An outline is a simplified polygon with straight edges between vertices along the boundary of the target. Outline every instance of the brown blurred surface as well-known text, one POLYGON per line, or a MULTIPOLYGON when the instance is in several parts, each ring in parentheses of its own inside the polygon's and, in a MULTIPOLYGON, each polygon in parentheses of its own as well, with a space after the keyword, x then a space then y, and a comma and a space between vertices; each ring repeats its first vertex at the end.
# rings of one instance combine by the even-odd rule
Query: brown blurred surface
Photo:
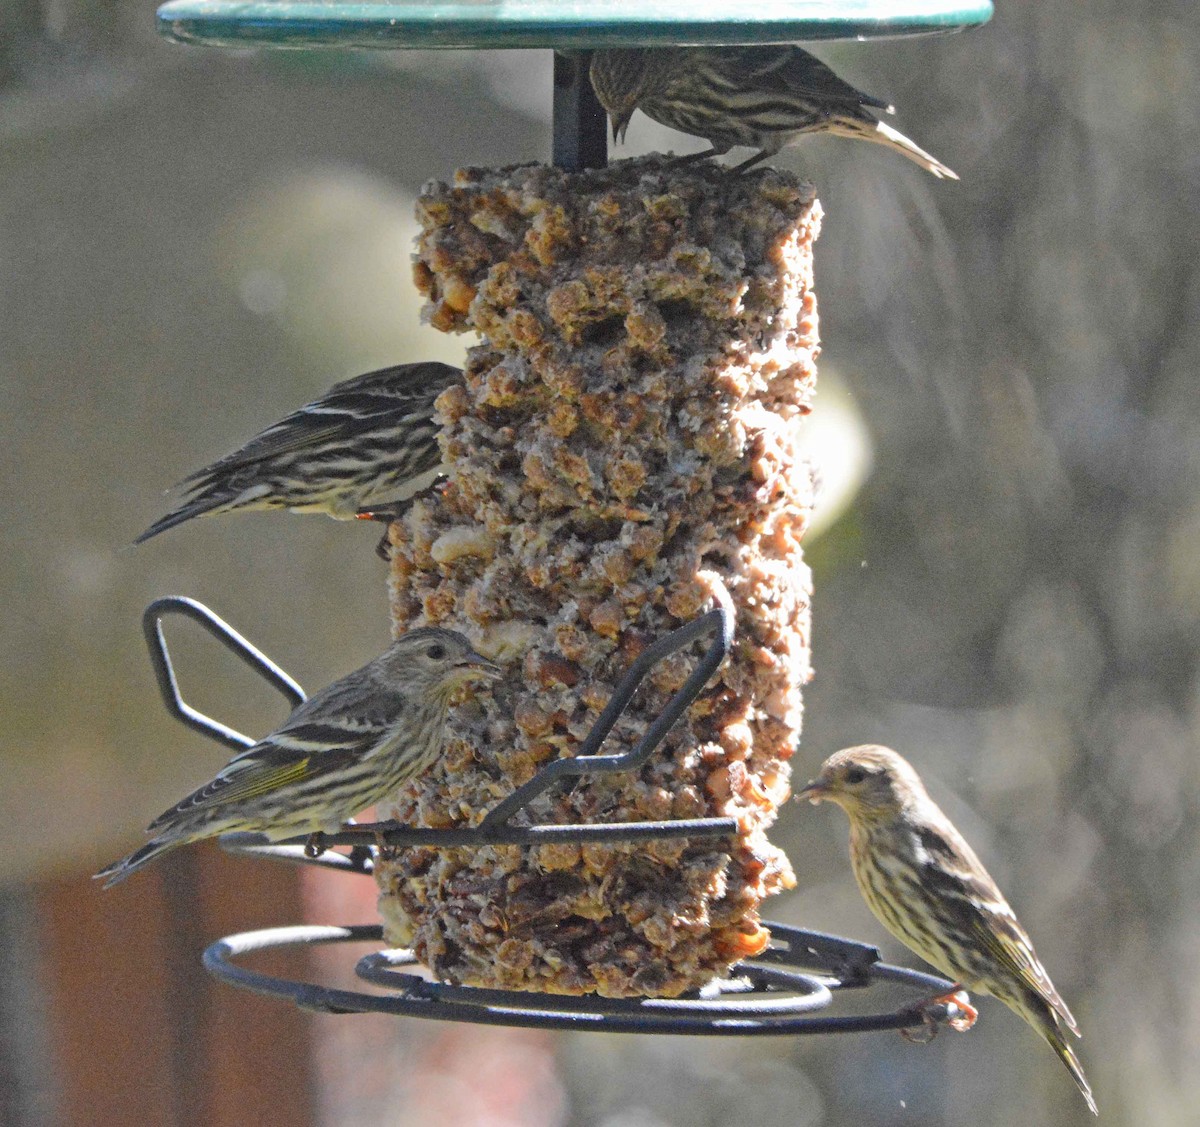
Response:
MULTIPOLYGON (((212 774, 225 758, 179 731, 155 703, 138 624, 141 606, 160 593, 186 593, 206 601, 311 686, 326 683, 376 654, 388 639, 383 570, 371 552, 378 531, 280 515, 203 522, 135 550, 129 542, 165 505, 162 489, 345 376, 412 355, 460 357, 463 345, 419 326, 408 261, 412 183, 444 167, 432 141, 406 144, 402 165, 378 139, 383 126, 416 136, 435 96, 401 77, 349 75, 331 85, 297 70, 247 67, 219 56, 187 54, 184 61, 92 105, 86 121, 18 132, 5 140, 0 222, 6 282, 0 350, 4 405, 0 434, 6 452, 5 505, 12 522, 1 569, 10 613, 0 622, 0 693, 7 719, 0 761, 8 780, 0 807, 11 840, 0 865, 9 874, 114 850, 163 806, 212 774), (41 802, 50 779, 55 803, 41 802)), ((206 695, 210 709, 241 710, 241 723, 265 732, 282 718, 276 703, 249 713, 239 702, 253 692, 242 669, 209 648, 194 653, 181 680, 206 695)), ((447 129, 456 115, 445 105, 438 111, 447 129)))
MULTIPOLYGON (((74 1127, 105 1127, 139 1123, 191 1127, 238 1127, 245 1124, 303 1124, 313 1122, 316 1097, 311 1071, 311 1018, 294 1007, 222 986, 203 971, 198 955, 214 937, 267 924, 293 922, 298 918, 300 873, 290 867, 262 866, 225 857, 211 844, 174 854, 110 892, 85 878, 49 880, 36 890, 36 913, 42 938, 42 968, 47 988, 48 1024, 58 1077, 55 1122, 74 1127)), ((309 969, 303 954, 271 953, 246 962, 263 972, 302 978, 309 969)))

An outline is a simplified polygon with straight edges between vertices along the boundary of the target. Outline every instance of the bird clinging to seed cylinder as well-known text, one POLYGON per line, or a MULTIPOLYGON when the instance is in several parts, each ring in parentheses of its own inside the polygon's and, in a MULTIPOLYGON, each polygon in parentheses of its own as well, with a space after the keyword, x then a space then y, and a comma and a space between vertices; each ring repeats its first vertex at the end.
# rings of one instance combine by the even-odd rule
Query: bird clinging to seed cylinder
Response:
POLYGON ((1064 1036, 1067 1031, 1079 1037, 1078 1024, 1050 980, 1020 922, 975 853, 927 793, 917 773, 907 761, 890 749, 869 745, 841 750, 825 761, 816 777, 799 791, 796 798, 837 803, 849 816, 851 864, 859 887, 873 913, 895 937, 962 987, 996 996, 1044 1037, 1070 1072, 1094 1115, 1098 1110, 1080 1062, 1064 1036))
POLYGON ((742 171, 756 165, 806 133, 830 133, 876 142, 898 151, 938 178, 958 179, 956 173, 879 119, 879 113, 894 113, 892 106, 855 89, 807 51, 795 46, 756 46, 752 47, 677 47, 599 50, 593 54, 590 75, 595 94, 611 118, 614 140, 622 139, 636 108, 657 122, 709 141, 713 149, 696 157, 719 156, 736 146, 749 146, 760 151, 733 170, 742 171))
POLYGON ((297 707, 280 728, 234 758, 207 784, 155 819, 146 831, 155 835, 148 844, 97 873, 110 887, 173 848, 233 831, 258 831, 275 841, 308 834, 336 832, 354 814, 394 793, 401 785, 428 769, 441 753, 450 698, 462 685, 500 677, 501 669, 474 651, 462 634, 439 628, 418 628, 403 635, 378 658, 325 688, 297 707))
POLYGON ((195 517, 239 510, 283 510, 321 512, 341 521, 408 500, 443 474, 433 404, 443 390, 462 380, 461 370, 435 361, 387 367, 334 385, 324 395, 259 433, 242 447, 186 478, 181 485, 187 496, 181 504, 153 524, 134 541, 139 543, 195 517))

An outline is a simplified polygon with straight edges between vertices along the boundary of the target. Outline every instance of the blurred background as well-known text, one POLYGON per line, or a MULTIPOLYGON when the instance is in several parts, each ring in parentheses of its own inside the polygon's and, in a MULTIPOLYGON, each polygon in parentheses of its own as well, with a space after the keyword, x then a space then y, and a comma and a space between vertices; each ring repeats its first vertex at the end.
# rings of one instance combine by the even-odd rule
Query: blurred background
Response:
MULTIPOLYGON (((7 0, 0 13, 0 434, 5 457, 0 771, 0 1122, 18 1124, 413 1124, 638 1127, 1091 1122, 1051 1051, 1000 1004, 986 1001, 976 1029, 912 1047, 893 1034, 745 1042, 516 1032, 367 1017, 316 1017, 207 982, 197 962, 202 946, 223 933, 288 922, 371 922, 371 883, 224 858, 211 845, 183 851, 106 895, 87 876, 138 841, 145 822, 224 763, 228 753, 177 726, 161 708, 144 652, 138 616, 151 597, 178 592, 206 601, 313 690, 377 654, 389 637, 378 528, 279 515, 196 522, 133 551, 129 541, 166 507, 162 489, 344 377, 407 358, 459 359, 466 344, 421 326, 410 276, 413 200, 423 182, 466 164, 496 165, 549 157, 549 53, 263 53, 186 49, 158 41, 146 0, 7 0)), ((824 526, 808 548, 816 579, 815 663, 797 777, 845 743, 885 741, 910 758, 1004 887, 1085 1032, 1081 1053, 1107 1124, 1193 1124, 1200 1087, 1200 680, 1200 327, 1195 217, 1200 213, 1200 30, 1191 0, 1095 0, 1086 6, 1002 0, 989 27, 956 37, 817 48, 848 80, 898 105, 897 126, 958 171, 962 183, 938 182, 882 147, 810 138, 777 159, 814 180, 827 213, 816 264, 824 349, 814 440, 830 483, 824 526)), ((772 836, 793 857, 800 887, 767 905, 767 917, 877 942, 890 960, 915 964, 867 913, 849 873, 842 815, 789 804, 772 836)), ((183 629, 172 633, 188 697, 246 732, 264 734, 286 709, 232 660, 183 629)), ((616 155, 701 146, 637 116, 616 155)), ((329 978, 344 972, 323 959, 291 969, 329 978)))

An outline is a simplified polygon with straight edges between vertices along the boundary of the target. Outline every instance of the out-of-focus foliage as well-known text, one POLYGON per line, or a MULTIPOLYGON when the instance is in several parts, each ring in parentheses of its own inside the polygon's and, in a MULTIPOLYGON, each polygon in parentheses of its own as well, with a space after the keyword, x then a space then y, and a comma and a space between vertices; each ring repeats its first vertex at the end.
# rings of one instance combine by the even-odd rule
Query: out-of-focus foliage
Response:
MULTIPOLYGON (((0 624, 0 698, 5 714, 2 872, 26 872, 71 859, 99 860, 227 758, 225 750, 183 733, 158 705, 138 623, 141 607, 164 591, 204 599, 310 686, 329 682, 381 650, 387 637, 385 568, 372 552, 380 530, 282 514, 204 521, 140 549, 129 547, 133 536, 168 505, 162 490, 341 379, 377 366, 418 357, 460 361, 465 343, 420 326, 410 264, 414 194, 423 180, 471 160, 492 163, 540 154, 541 127, 490 103, 487 77, 471 71, 413 77, 375 57, 269 56, 257 62, 152 43, 149 59, 119 65, 102 52, 77 69, 30 62, 30 77, 0 94, 0 358, 7 550, 0 558, 7 612, 0 624)), ((262 734, 283 719, 282 704, 250 682, 242 668, 182 628, 169 635, 180 649, 184 694, 244 730, 262 734)))
MULTIPOLYGON (((961 174, 961 184, 936 182, 880 147, 813 138, 777 158, 814 178, 826 211, 817 275, 825 349, 868 423, 874 468, 854 507, 814 544, 816 670, 797 775, 846 742, 887 741, 913 761, 1007 892, 1084 1031, 1081 1053, 1107 1124, 1192 1123, 1200 1042, 1200 422, 1195 217, 1200 211, 1199 21, 1189 0, 1095 0, 1087 6, 1003 0, 989 28, 953 38, 816 49, 852 82, 898 105, 897 126, 961 174)), ((344 376, 415 354, 454 359, 463 345, 418 327, 407 261, 412 196, 421 182, 459 166, 544 158, 548 150, 548 59, 538 56, 231 56, 153 43, 144 6, 22 3, 0 15, 0 435, 5 451, 3 822, 7 864, 74 858, 112 847, 225 754, 180 733, 157 709, 135 621, 143 603, 168 589, 204 597, 312 685, 328 681, 380 649, 385 635, 383 573, 370 550, 376 531, 287 516, 200 521, 134 553, 122 547, 162 508, 158 490, 344 376)), ((750 1043, 586 1037, 521 1041, 544 1122, 588 1126, 1090 1122, 1073 1086, 1047 1049, 999 1004, 985 1002, 977 1029, 916 1048, 891 1035, 750 1043), (537 1071, 556 1052, 557 1077, 537 1071)), ((494 1098, 453 1104, 403 1067, 440 1044, 438 1092, 474 1090, 486 1040, 461 1058, 436 1027, 370 1025, 408 1050, 375 1060, 368 1088, 327 1091, 330 1122, 420 1122, 424 1106, 463 1122, 498 1122, 494 1098)), ((906 959, 861 905, 847 866, 844 823, 832 811, 788 808, 775 834, 793 858, 801 883, 770 915, 879 942, 890 958, 906 959)), ((195 693, 206 705, 249 696, 239 672, 194 652, 195 693)), ((636 117, 629 147, 700 147, 636 117)), ((231 719, 259 732, 278 719, 278 705, 254 695, 231 719)))

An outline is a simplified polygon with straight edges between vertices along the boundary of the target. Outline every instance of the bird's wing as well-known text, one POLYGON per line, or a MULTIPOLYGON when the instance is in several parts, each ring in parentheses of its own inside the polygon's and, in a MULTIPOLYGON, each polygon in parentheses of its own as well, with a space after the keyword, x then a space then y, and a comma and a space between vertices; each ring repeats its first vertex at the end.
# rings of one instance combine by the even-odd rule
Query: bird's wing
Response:
POLYGON ((842 104, 848 109, 866 106, 890 113, 892 107, 886 102, 864 93, 839 77, 835 72, 814 56, 798 47, 786 49, 774 49, 770 55, 764 53, 758 63, 753 81, 761 88, 773 88, 778 92, 810 98, 821 103, 842 104))
POLYGON ((285 454, 318 446, 332 439, 352 437, 372 429, 379 420, 403 414, 414 409, 427 413, 438 394, 462 375, 458 369, 437 362, 397 365, 337 383, 321 398, 295 411, 250 439, 245 445, 186 478, 183 484, 195 483, 195 488, 202 488, 213 479, 285 454))
POLYGON ((993 879, 965 840, 951 824, 938 826, 924 823, 917 832, 920 845, 930 859, 923 876, 940 895, 955 902, 960 910, 960 919, 982 949, 1019 983, 1044 1000, 1073 1032, 1079 1034, 1075 1019, 1057 991, 1037 956, 1030 939, 993 879))
POLYGON ((975 940, 1014 977, 1044 1001, 1073 1033, 1079 1035, 1078 1026, 1071 1012, 1057 991, 1037 956, 1029 937, 1005 903, 1005 911, 980 913, 972 922, 975 940))
POLYGON ((343 765, 354 757, 350 749, 320 754, 298 752, 294 749, 265 741, 234 759, 213 779, 154 820, 147 829, 152 833, 174 824, 183 816, 196 811, 232 804, 266 795, 312 779, 343 765))
POLYGON ((339 770, 365 757, 376 747, 400 713, 404 700, 397 694, 386 691, 369 679, 357 676, 349 683, 335 682, 301 704, 279 729, 242 753, 238 754, 208 783, 159 816, 149 827, 150 833, 173 822, 187 812, 223 805, 257 797, 339 770))
POLYGON ((380 658, 368 665, 326 686, 305 700, 267 740, 292 743, 300 751, 319 751, 326 747, 337 747, 375 738, 395 721, 404 705, 404 698, 391 681, 382 678, 377 668, 380 658))

